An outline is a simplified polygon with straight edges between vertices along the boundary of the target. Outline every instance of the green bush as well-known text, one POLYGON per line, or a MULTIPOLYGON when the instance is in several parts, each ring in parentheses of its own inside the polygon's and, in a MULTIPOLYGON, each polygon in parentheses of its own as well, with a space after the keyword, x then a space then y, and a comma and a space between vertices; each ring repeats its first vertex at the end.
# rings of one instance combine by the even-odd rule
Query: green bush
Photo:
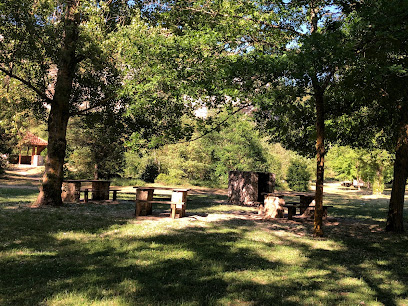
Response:
POLYGON ((184 183, 184 177, 185 175, 183 171, 176 169, 170 169, 168 174, 162 173, 158 175, 155 181, 156 182, 168 185, 180 185, 184 183))
POLYGON ((149 183, 153 183, 159 174, 159 165, 152 159, 151 159, 147 161, 148 162, 144 165, 140 178, 144 181, 149 183))
POLYGON ((145 184, 145 182, 140 179, 134 178, 113 178, 111 181, 111 185, 114 186, 144 186, 145 184))
POLYGON ((304 159, 293 159, 290 164, 288 168, 287 179, 286 179, 290 189, 294 191, 308 191, 309 189, 311 174, 310 170, 308 168, 308 162, 304 159))

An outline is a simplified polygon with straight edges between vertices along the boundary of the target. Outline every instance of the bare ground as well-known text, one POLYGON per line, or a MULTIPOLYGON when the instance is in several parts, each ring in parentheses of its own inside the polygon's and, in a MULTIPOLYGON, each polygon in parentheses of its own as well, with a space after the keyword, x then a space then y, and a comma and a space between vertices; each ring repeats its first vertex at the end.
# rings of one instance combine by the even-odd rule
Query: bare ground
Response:
MULTIPOLYGON (((187 213, 187 217, 177 220, 187 226, 193 221, 216 222, 252 222, 266 230, 284 230, 302 236, 311 234, 313 230, 313 220, 295 218, 295 220, 281 219, 264 220, 255 207, 253 208, 243 207, 242 210, 233 210, 216 213, 203 214, 191 213, 187 213)), ((331 235, 339 235, 353 237, 362 239, 369 233, 385 233, 383 224, 377 221, 348 218, 329 218, 324 223, 325 232, 331 235)), ((23 188, 38 189, 44 168, 21 165, 19 166, 11 166, 0 179, 0 188, 23 188)), ((325 184, 325 191, 333 195, 340 196, 346 192, 350 195, 354 193, 369 200, 372 196, 368 192, 349 189, 347 191, 342 189, 338 183, 325 184)), ((223 189, 213 189, 207 188, 195 187, 190 190, 190 194, 201 195, 227 195, 227 190, 223 189)), ((168 213, 156 212, 151 216, 140 217, 134 222, 142 222, 148 220, 156 222, 165 222, 168 218, 168 213)), ((135 192, 132 186, 127 187, 117 187, 124 192, 135 192)), ((227 201, 211 199, 214 201, 227 205, 227 201)), ((99 204, 114 204, 112 201, 99 204)), ((382 198, 386 199, 389 195, 383 195, 382 198)))

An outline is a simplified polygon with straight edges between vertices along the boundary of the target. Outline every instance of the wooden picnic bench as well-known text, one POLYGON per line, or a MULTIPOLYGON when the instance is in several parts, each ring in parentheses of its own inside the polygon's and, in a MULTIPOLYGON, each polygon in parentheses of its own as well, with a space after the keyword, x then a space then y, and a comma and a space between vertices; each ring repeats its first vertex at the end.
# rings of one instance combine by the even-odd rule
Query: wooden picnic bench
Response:
POLYGON ((183 217, 186 215, 185 210, 186 212, 187 194, 190 189, 184 189, 164 187, 133 187, 136 189, 135 210, 135 217, 152 214, 152 204, 165 204, 170 205, 171 211, 171 216, 173 219, 177 217, 183 217), (164 201, 161 197, 159 200, 157 193, 154 192, 159 190, 171 191, 171 198, 166 198, 164 201))
POLYGON ((64 180, 61 192, 62 199, 66 202, 80 202, 81 183, 91 183, 93 188, 88 188, 88 191, 92 190, 92 200, 109 200, 109 196, 110 180, 64 180))
MULTIPOLYGON (((306 210, 309 215, 314 213, 314 206, 312 203, 314 200, 314 193, 302 192, 276 192, 272 193, 264 193, 265 201, 267 201, 268 197, 276 197, 281 198, 299 196, 299 201, 285 201, 285 204, 282 206, 288 210, 288 214, 287 215, 288 219, 293 219, 293 217, 297 212, 298 207, 299 209, 300 215, 304 216, 306 210)), ((332 206, 324 205, 323 207, 324 213, 323 211, 323 216, 327 216, 328 208, 334 207, 332 206)))
MULTIPOLYGON (((86 204, 89 200, 89 192, 92 192, 92 188, 85 188, 83 189, 84 195, 84 201, 86 204)), ((112 200, 115 201, 117 200, 117 192, 121 190, 117 189, 115 189, 109 188, 109 192, 112 192, 112 200)), ((108 198, 109 200, 109 197, 108 198)))
MULTIPOLYGON (((302 209, 304 208, 298 203, 294 202, 286 202, 284 206, 283 204, 283 207, 287 208, 288 212, 287 216, 289 220, 292 220, 294 215, 296 215, 297 208, 302 209)), ((300 215, 302 215, 307 211, 309 215, 312 215, 314 212, 314 206, 308 206, 305 211, 300 210, 300 215)), ((327 217, 328 209, 334 207, 329 205, 324 205, 323 208, 323 217, 327 217)))

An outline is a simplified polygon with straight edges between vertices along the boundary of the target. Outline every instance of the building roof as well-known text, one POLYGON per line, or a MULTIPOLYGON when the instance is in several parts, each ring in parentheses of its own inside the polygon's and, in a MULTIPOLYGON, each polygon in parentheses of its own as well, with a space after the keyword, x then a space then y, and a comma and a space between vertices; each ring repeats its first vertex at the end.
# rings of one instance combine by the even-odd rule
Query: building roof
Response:
POLYGON ((23 143, 27 145, 38 146, 47 146, 48 144, 49 143, 45 140, 39 137, 38 137, 32 133, 27 131, 22 141, 23 143))

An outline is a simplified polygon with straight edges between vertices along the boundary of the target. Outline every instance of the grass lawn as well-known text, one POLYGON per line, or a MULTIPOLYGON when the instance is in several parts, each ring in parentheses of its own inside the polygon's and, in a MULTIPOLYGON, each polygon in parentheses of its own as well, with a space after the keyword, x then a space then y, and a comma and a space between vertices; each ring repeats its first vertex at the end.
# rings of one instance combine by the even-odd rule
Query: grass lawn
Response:
POLYGON ((169 207, 155 206, 155 215, 133 219, 134 203, 122 199, 118 204, 66 204, 60 208, 33 209, 28 206, 36 197, 37 189, 0 188, 0 305, 154 305, 158 304, 169 305, 300 305, 408 305, 408 235, 391 235, 383 231, 387 207, 387 196, 374 197, 358 191, 340 189, 331 185, 326 188, 325 203, 334 206, 328 214, 336 219, 325 224, 326 238, 312 239, 312 223, 281 219, 264 221, 259 218, 254 208, 229 205, 224 195, 192 193, 188 199, 187 218, 173 220, 163 213, 169 207))

